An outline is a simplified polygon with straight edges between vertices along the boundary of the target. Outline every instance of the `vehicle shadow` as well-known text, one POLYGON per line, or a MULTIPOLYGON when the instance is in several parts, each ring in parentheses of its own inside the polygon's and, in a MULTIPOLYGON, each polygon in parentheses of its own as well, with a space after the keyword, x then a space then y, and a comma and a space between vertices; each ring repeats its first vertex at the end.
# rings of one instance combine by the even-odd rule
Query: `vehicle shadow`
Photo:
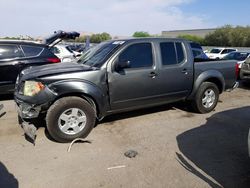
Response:
POLYGON ((0 104, 0 118, 4 116, 5 114, 6 116, 6 112, 2 109, 4 109, 4 105, 2 104, 0 104))
POLYGON ((250 81, 242 81, 241 80, 240 85, 239 87, 243 89, 250 90, 250 81))
MULTIPOLYGON (((96 127, 105 123, 113 123, 120 120, 125 119, 141 116, 145 115, 150 114, 156 113, 164 111, 173 110, 179 109, 185 111, 189 113, 192 113, 192 111, 189 107, 187 103, 183 102, 177 102, 175 103, 167 104, 159 106, 142 109, 135 110, 133 111, 123 112, 115 114, 113 114, 104 118, 104 119, 99 122, 97 120, 95 127, 96 127)), ((42 127, 45 127, 45 134, 48 139, 54 142, 56 142, 49 134, 47 129, 46 128, 45 114, 44 114, 37 119, 31 120, 27 120, 28 122, 32 124, 38 129, 42 127)), ((21 119, 19 119, 19 124, 22 124, 23 120, 21 119)))
POLYGON ((192 173, 206 182, 212 187, 225 187, 229 188, 240 187, 250 187, 250 159, 248 153, 248 136, 250 125, 250 107, 243 107, 241 108, 225 111, 215 114, 208 118, 206 124, 200 126, 200 127, 189 130, 177 136, 177 141, 179 149, 181 153, 177 153, 177 159, 184 168, 192 173), (218 184, 214 182, 201 173, 200 170, 201 170, 216 181, 218 184))
MULTIPOLYGON (((96 127, 99 124, 112 122, 124 119, 132 118, 134 117, 141 116, 149 114, 157 113, 163 111, 174 110, 174 107, 178 105, 177 104, 176 104, 169 104, 165 105, 153 107, 142 109, 126 112, 116 113, 118 114, 113 114, 104 118, 103 120, 98 123, 97 123, 96 127)), ((178 107, 179 109, 179 106, 178 107)))
POLYGON ((17 179, 15 178, 13 174, 9 173, 7 169, 4 164, 0 162, 0 187, 3 188, 18 188, 19 184, 17 179))

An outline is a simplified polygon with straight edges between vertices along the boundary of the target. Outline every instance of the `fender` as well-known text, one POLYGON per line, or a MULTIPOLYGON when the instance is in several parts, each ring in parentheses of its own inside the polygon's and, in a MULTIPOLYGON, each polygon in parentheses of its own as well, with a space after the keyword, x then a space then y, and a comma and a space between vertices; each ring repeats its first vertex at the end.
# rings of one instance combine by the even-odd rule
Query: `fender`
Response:
POLYGON ((224 91, 225 89, 225 81, 223 75, 219 71, 215 70, 208 70, 204 72, 203 72, 195 79, 193 89, 191 93, 187 99, 190 100, 194 98, 200 86, 203 82, 209 81, 215 83, 217 85, 220 92, 220 93, 224 91))
POLYGON ((52 91, 56 93, 57 96, 55 100, 64 96, 69 96, 72 94, 75 96, 77 94, 80 96, 84 97, 88 102, 92 103, 92 101, 96 104, 94 104, 97 108, 97 113, 98 111, 97 117, 101 117, 105 116, 105 112, 109 109, 108 103, 109 104, 107 92, 105 89, 102 89, 93 83, 86 80, 64 80, 57 82, 53 83, 48 86, 52 91))

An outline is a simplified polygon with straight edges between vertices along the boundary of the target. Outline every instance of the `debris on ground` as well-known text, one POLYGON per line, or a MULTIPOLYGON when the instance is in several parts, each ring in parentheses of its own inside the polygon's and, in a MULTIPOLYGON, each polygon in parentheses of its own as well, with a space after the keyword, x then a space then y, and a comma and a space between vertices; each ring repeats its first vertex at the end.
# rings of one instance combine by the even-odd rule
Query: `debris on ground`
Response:
POLYGON ((127 166, 123 165, 119 165, 121 166, 115 166, 107 168, 107 170, 117 169, 121 168, 125 168, 127 166))
POLYGON ((0 110, 2 110, 4 106, 3 104, 0 104, 0 110))
POLYGON ((138 154, 138 152, 133 150, 129 150, 125 152, 124 155, 129 158, 135 158, 138 154))
POLYGON ((70 144, 67 151, 68 152, 72 151, 71 150, 72 145, 75 143, 86 143, 91 144, 92 142, 88 140, 84 140, 83 138, 77 138, 73 140, 70 144))
POLYGON ((0 104, 0 118, 4 116, 6 113, 7 112, 1 112, 1 111, 4 107, 4 105, 2 104, 0 104))
POLYGON ((37 129, 33 124, 23 121, 21 125, 24 131, 24 135, 26 140, 34 145, 35 145, 35 141, 37 136, 36 133, 37 129))

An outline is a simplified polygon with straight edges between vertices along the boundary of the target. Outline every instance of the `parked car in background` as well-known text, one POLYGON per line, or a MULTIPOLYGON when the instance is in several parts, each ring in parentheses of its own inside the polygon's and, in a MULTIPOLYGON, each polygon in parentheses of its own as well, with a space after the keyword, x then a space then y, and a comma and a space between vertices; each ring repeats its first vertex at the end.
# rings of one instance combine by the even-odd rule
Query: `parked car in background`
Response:
POLYGON ((152 38, 144 38, 140 39, 133 39, 106 41, 87 51, 77 63, 71 63, 52 66, 47 65, 24 70, 20 73, 15 92, 15 99, 19 109, 19 116, 25 119, 35 119, 44 114, 46 117, 46 123, 48 132, 56 141, 63 142, 67 142, 80 137, 86 137, 95 125, 96 120, 100 120, 104 117, 111 114, 126 111, 155 106, 178 101, 190 101, 194 110, 199 113, 207 113, 212 111, 216 106, 219 98, 219 94, 228 89, 232 89, 237 87, 236 76, 237 78, 236 61, 229 61, 223 60, 219 63, 216 61, 194 63, 194 59, 191 47, 190 42, 182 39, 152 38))
POLYGON ((55 44, 63 39, 74 39, 80 35, 79 33, 75 32, 71 32, 57 31, 52 35, 44 39, 45 40, 41 43, 29 41, 17 40, 0 40, 0 94, 9 94, 13 92, 17 76, 21 70, 31 66, 38 66, 48 64, 53 64, 61 62, 60 59, 51 52, 50 48, 55 44))
POLYGON ((230 48, 214 48, 212 49, 208 52, 205 54, 211 59, 221 59, 225 57, 226 55, 232 52, 238 51, 236 50, 238 49, 230 48))
POLYGON ((242 63, 240 74, 240 79, 247 81, 250 81, 250 57, 246 59, 244 63, 242 63))
POLYGON ((208 57, 204 52, 200 44, 194 42, 190 42, 190 45, 192 49, 192 54, 193 52, 194 59, 198 60, 202 59, 200 60, 204 59, 202 60, 206 60, 210 59, 208 57))
POLYGON ((49 64, 59 63, 60 59, 51 52, 47 45, 29 41, 21 41, 5 40, 1 40, 0 43, 0 94, 6 94, 14 92, 14 87, 16 80, 17 76, 21 70, 30 66, 35 66, 49 64))
POLYGON ((241 68, 243 63, 247 60, 246 59, 250 57, 250 52, 242 52, 236 51, 238 52, 232 52, 227 55, 222 59, 227 60, 236 60, 239 65, 239 68, 241 68))
POLYGON ((85 51, 85 45, 83 44, 70 44, 72 45, 68 45, 67 48, 72 51, 75 52, 77 52, 81 54, 82 53, 85 51))
POLYGON ((58 44, 58 45, 53 46, 51 49, 52 52, 59 58, 60 58, 61 62, 65 63, 74 61, 76 58, 76 56, 73 51, 69 50, 67 47, 67 45, 58 44))

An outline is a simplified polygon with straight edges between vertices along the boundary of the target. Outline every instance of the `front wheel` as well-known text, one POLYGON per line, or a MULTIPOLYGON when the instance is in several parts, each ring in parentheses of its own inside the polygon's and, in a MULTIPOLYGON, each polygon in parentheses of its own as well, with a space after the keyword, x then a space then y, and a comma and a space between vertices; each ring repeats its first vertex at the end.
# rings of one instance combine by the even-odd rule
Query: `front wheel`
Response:
POLYGON ((203 83, 202 83, 197 92, 195 96, 195 98, 192 102, 192 106, 195 111, 202 114, 211 112, 216 106, 218 102, 219 96, 219 90, 217 86, 213 83, 209 82, 205 82, 203 83))
POLYGON ((48 131, 52 138, 59 142, 68 142, 73 140, 77 138, 83 138, 87 136, 91 131, 95 124, 96 118, 95 110, 93 108, 88 102, 83 99, 79 97, 65 97, 56 101, 49 109, 47 113, 46 120, 47 127, 48 131))

